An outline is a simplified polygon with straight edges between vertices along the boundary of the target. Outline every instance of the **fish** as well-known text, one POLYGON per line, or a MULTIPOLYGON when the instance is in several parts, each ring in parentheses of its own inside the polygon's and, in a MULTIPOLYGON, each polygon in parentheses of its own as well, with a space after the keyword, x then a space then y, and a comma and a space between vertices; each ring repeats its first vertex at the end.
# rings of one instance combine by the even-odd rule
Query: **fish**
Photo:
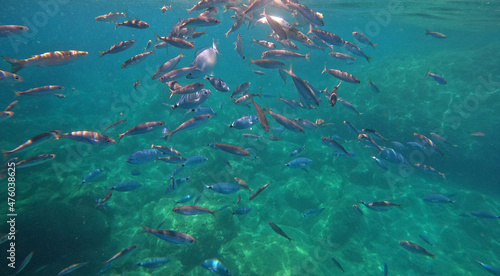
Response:
POLYGON ((124 68, 127 68, 135 65, 143 61, 149 56, 153 54, 155 49, 153 49, 153 50, 149 52, 145 52, 134 56, 125 61, 121 66, 122 70, 124 68))
POLYGON ((276 47, 275 43, 264 40, 260 40, 252 39, 252 43, 256 43, 263 47, 271 49, 275 49, 276 47))
POLYGON ((344 125, 346 125, 346 127, 357 135, 361 134, 361 132, 354 127, 351 123, 347 121, 343 121, 344 125))
POLYGON ((303 133, 305 132, 303 128, 298 124, 294 121, 284 116, 273 112, 270 108, 267 112, 274 118, 276 122, 277 122, 284 127, 292 131, 296 132, 300 133, 299 132, 303 133))
POLYGON ((27 59, 17 59, 5 56, 2 58, 7 62, 11 64, 11 72, 16 73, 20 70, 26 67, 34 66, 41 67, 53 66, 64 65, 76 60, 89 54, 85 51, 69 50, 67 51, 60 51, 48 52, 41 54, 33 56, 27 59))
POLYGON ((305 148, 305 143, 303 146, 294 150, 290 155, 290 157, 294 157, 298 156, 302 153, 305 148))
POLYGON ((122 119, 115 122, 111 124, 107 127, 104 130, 104 132, 110 128, 120 124, 127 121, 126 117, 125 119, 122 119))
POLYGON ((380 92, 379 88, 370 80, 369 79, 369 84, 371 88, 374 93, 379 94, 380 92))
POLYGON ((479 218, 499 219, 500 219, 500 216, 496 214, 486 211, 474 211, 470 213, 472 215, 479 218))
POLYGON ((441 33, 437 32, 432 32, 427 29, 426 31, 426 35, 430 35, 435 38, 442 39, 447 38, 447 36, 441 33))
POLYGON ((45 95, 62 90, 64 90, 64 87, 57 85, 49 85, 47 86, 39 87, 30 89, 25 91, 17 91, 15 92, 16 96, 34 96, 45 95))
POLYGON ((56 134, 56 138, 59 139, 63 138, 67 138, 78 141, 88 143, 94 145, 108 145, 115 144, 115 140, 112 138, 106 135, 96 132, 82 130, 84 131, 76 131, 68 133, 65 133, 61 134, 61 133, 56 134))
POLYGON ((165 122, 161 121, 151 121, 153 122, 148 122, 140 124, 126 131, 125 133, 119 134, 119 142, 123 137, 132 135, 143 134, 152 131, 157 128, 165 124, 165 122))
POLYGON ((358 205, 354 204, 353 203, 352 207, 354 211, 360 215, 363 215, 364 214, 360 207, 358 205))
POLYGON ((377 44, 372 43, 368 37, 364 34, 359 32, 352 32, 353 37, 357 39, 360 42, 366 45, 372 46, 375 50, 375 47, 377 44))
POLYGON ((225 34, 226 39, 228 37, 230 33, 234 32, 239 29, 242 24, 244 21, 244 17, 240 16, 237 14, 235 14, 236 20, 228 31, 225 34))
POLYGON ((14 101, 10 104, 9 105, 4 111, 7 112, 11 110, 17 105, 18 101, 16 101, 18 100, 14 101))
POLYGON ((458 146, 451 143, 441 136, 435 133, 430 133, 432 136, 438 140, 439 140, 453 147, 457 147, 458 146))
POLYGON ((244 47, 243 40, 242 36, 238 33, 236 39, 235 45, 235 49, 240 57, 242 58, 243 62, 247 61, 244 53, 244 47))
POLYGON ((176 202, 176 204, 183 203, 185 203, 189 201, 194 198, 194 195, 190 194, 181 199, 176 202))
POLYGON ((126 182, 122 182, 112 187, 111 186, 111 190, 122 192, 131 191, 139 188, 143 186, 143 184, 139 182, 135 181, 124 181, 126 182))
POLYGON ((388 168, 386 164, 384 163, 386 162, 384 162, 378 158, 374 156, 372 156, 372 160, 373 158, 376 162, 382 169, 387 170, 388 170, 388 168))
POLYGON ((272 0, 255 0, 248 6, 246 10, 244 10, 242 14, 247 17, 248 17, 247 15, 248 13, 252 13, 257 10, 266 6, 272 2, 274 1, 272 0))
POLYGON ((230 89, 226 83, 221 79, 216 77, 212 77, 206 76, 205 79, 207 79, 215 89, 221 92, 229 92, 230 90, 230 89))
POLYGON ((326 64, 325 62, 325 66, 322 72, 322 74, 325 72, 327 72, 334 77, 340 80, 345 81, 350 83, 359 84, 360 82, 360 80, 353 75, 345 71, 343 71, 335 69, 327 69, 326 64))
POLYGON ((447 82, 446 79, 442 76, 438 74, 432 73, 431 74, 430 69, 428 69, 428 71, 426 75, 426 77, 430 76, 435 79, 434 80, 440 84, 444 85, 448 83, 447 82))
POLYGON ((226 144, 214 143, 216 142, 208 144, 209 147, 213 148, 217 148, 229 153, 236 155, 246 156, 250 156, 250 153, 246 150, 240 147, 234 145, 226 144))
POLYGON ((19 267, 14 274, 15 275, 19 274, 28 264, 30 261, 34 253, 33 251, 29 253, 23 260, 19 266, 19 267))
POLYGON ((174 90, 170 89, 171 93, 170 98, 174 95, 179 95, 192 94, 197 92, 204 88, 205 84, 201 83, 190 83, 190 84, 180 87, 174 90))
POLYGON ((419 237, 427 243, 432 246, 433 246, 433 244, 429 238, 427 236, 423 234, 419 234, 419 237))
POLYGON ((325 137, 321 137, 322 142, 326 145, 332 148, 336 151, 339 151, 343 153, 347 156, 349 156, 352 154, 346 150, 342 145, 333 139, 329 137, 323 136, 325 137))
POLYGON ((258 189, 249 197, 249 201, 250 201, 256 197, 258 195, 271 184, 271 181, 268 182, 268 183, 262 186, 258 189))
POLYGON ((16 163, 15 168, 17 169, 24 168, 41 164, 49 161, 54 159, 57 156, 54 154, 42 154, 22 160, 16 163))
POLYGON ((258 121, 258 117, 254 115, 248 115, 237 119, 230 124, 229 126, 230 128, 241 129, 246 129, 251 127, 257 123, 258 121))
POLYGON ((147 23, 143 21, 136 19, 132 20, 131 20, 120 23, 116 23, 115 21, 115 31, 119 26, 123 26, 138 29, 145 29, 149 27, 150 25, 147 23))
POLYGON ((187 130, 192 129, 199 126, 204 123, 208 120, 212 118, 212 115, 208 114, 202 114, 204 115, 199 115, 186 121, 177 127, 175 130, 171 131, 166 131, 164 138, 166 137, 170 137, 174 134, 180 131, 184 131, 187 130))
POLYGON ((422 199, 425 201, 433 203, 454 203, 454 201, 449 199, 449 198, 441 194, 431 194, 426 196, 422 199))
POLYGON ((246 207, 246 206, 244 207, 240 207, 233 212, 232 214, 235 215, 243 215, 248 214, 251 210, 253 208, 249 207, 246 207))
POLYGON ((21 82, 23 81, 23 78, 20 76, 16 74, 1 70, 0 71, 0 82, 12 81, 21 82))
POLYGON ((156 145, 152 144, 151 148, 154 149, 156 149, 162 152, 167 155, 172 156, 181 156, 182 154, 178 151, 173 148, 173 147, 171 148, 159 145, 156 145))
POLYGON ((211 48, 210 46, 200 48, 196 51, 194 60, 191 62, 190 66, 197 69, 190 71, 185 77, 189 79, 202 78, 207 75, 211 74, 217 62, 217 54, 220 54, 217 47, 215 40, 213 40, 211 48))
POLYGON ((185 67, 173 70, 170 71, 162 75, 158 80, 163 83, 169 82, 188 75, 195 71, 199 70, 196 66, 193 66, 189 67, 185 67))
POLYGON ((251 190, 248 185, 246 181, 240 178, 236 177, 234 177, 234 178, 243 189, 247 189, 247 190, 251 191, 251 190))
POLYGON ((266 75, 266 73, 262 71, 256 70, 252 70, 252 72, 258 75, 262 75, 260 76, 266 75))
POLYGON ((373 129, 363 128, 362 131, 366 133, 370 133, 381 139, 385 141, 389 140, 385 138, 379 133, 375 130, 373 129))
POLYGON ((189 12, 187 13, 191 13, 192 11, 205 9, 213 7, 222 6, 226 5, 233 4, 237 1, 235 0, 201 0, 191 8, 186 10, 189 12))
POLYGON ((102 168, 98 169, 96 169, 88 173, 83 179, 79 185, 82 186, 85 184, 95 180, 96 179, 100 176, 101 176, 104 171, 104 169, 102 168))
POLYGON ((172 260, 169 258, 164 257, 160 257, 158 258, 153 258, 144 260, 141 262, 137 263, 137 265, 146 268, 158 268, 163 266, 170 262, 172 260))
POLYGON ((295 2, 289 1, 287 1, 287 6, 297 11, 310 23, 315 25, 324 26, 323 16, 321 13, 315 12, 306 6, 295 2))
POLYGON ((241 83, 238 87, 237 86, 231 94, 230 97, 232 98, 237 95, 246 93, 249 89, 249 87, 251 84, 251 82, 241 83))
POLYGON ((342 272, 345 272, 343 268, 339 262, 333 257, 331 258, 333 262, 333 263, 337 265, 337 268, 338 266, 341 271, 342 269, 342 272))
POLYGON ((387 211, 389 207, 394 206, 400 207, 401 209, 401 204, 397 204, 392 202, 386 201, 365 202, 363 202, 361 201, 360 203, 362 203, 366 207, 375 211, 387 211))
POLYGON ((187 216, 203 214, 211 214, 215 217, 214 213, 216 212, 200 206, 190 205, 184 205, 186 206, 181 206, 175 207, 171 210, 176 213, 187 216))
POLYGON ((126 248, 117 253, 112 257, 108 260, 107 259, 106 263, 111 263, 117 259, 124 256, 129 253, 133 250, 137 248, 139 246, 137 245, 133 245, 131 246, 126 248))
POLYGON ((15 154, 26 151, 39 146, 45 143, 57 138, 56 134, 57 136, 61 131, 57 130, 53 130, 51 131, 45 132, 41 134, 37 135, 26 141, 14 149, 12 150, 2 150, 5 159, 7 159, 13 154, 15 154))
POLYGON ((297 158, 285 164, 284 166, 292 168, 299 168, 305 170, 307 173, 307 171, 308 170, 304 169, 312 163, 312 160, 308 158, 300 157, 302 158, 297 158))
POLYGON ((97 207, 98 207, 102 205, 110 199, 112 195, 113 190, 109 190, 109 191, 106 196, 102 199, 98 199, 97 202, 96 208, 97 207))
POLYGON ((282 68, 286 65, 282 62, 270 59, 259 59, 253 60, 250 56, 250 64, 254 64, 262 68, 271 69, 275 69, 282 68))
POLYGON ((289 237, 288 237, 286 233, 278 226, 274 223, 273 222, 269 222, 269 224, 273 230, 273 231, 282 236, 286 238, 291 242, 293 240, 289 237))
POLYGON ((157 35, 157 41, 161 40, 171 45, 172 46, 182 49, 194 49, 195 47, 193 43, 194 43, 194 41, 192 42, 187 41, 181 38, 172 36, 162 37, 161 37, 157 35))
POLYGON ((431 149, 436 151, 441 154, 442 157, 445 157, 445 155, 437 146, 433 141, 423 135, 416 133, 414 133, 414 136, 420 141, 423 146, 431 149))
POLYGON ((434 259, 435 257, 435 255, 429 252, 424 248, 417 244, 407 241, 399 241, 399 244, 405 249, 411 252, 421 254, 427 256, 428 256, 434 259))
POLYGON ((339 60, 343 60, 344 61, 348 64, 351 64, 355 62, 356 60, 356 58, 354 58, 346 54, 338 52, 330 52, 329 55, 339 60))
POLYGON ((86 263, 79 263, 73 264, 62 270, 57 274, 57 276, 61 276, 66 275, 88 264, 88 262, 84 262, 86 263))
POLYGON ((349 51, 357 56, 364 57, 369 63, 372 58, 373 57, 368 56, 355 44, 348 41, 345 41, 344 43, 344 47, 349 51))
POLYGON ((500 267, 496 267, 489 265, 486 264, 482 262, 478 261, 477 261, 481 266, 487 270, 490 274, 495 275, 500 275, 500 267))
POLYGON ((334 87, 330 93, 330 96, 328 97, 331 107, 334 107, 337 101, 338 97, 337 98, 337 93, 338 89, 342 82, 341 80, 338 85, 334 87))
POLYGON ((485 135, 485 133, 481 132, 474 132, 470 134, 470 136, 477 137, 484 137, 485 135))
POLYGON ((142 226, 144 232, 154 235, 159 238, 172 243, 179 244, 190 245, 196 243, 196 239, 190 235, 188 234, 176 231, 170 230, 152 229, 145 226, 142 226))
POLYGON ((269 124, 266 117, 264 112, 260 106, 254 101, 252 97, 250 97, 250 99, 253 104, 257 114, 258 120, 261 125, 265 131, 265 132, 269 132, 269 124))
POLYGON ((201 37, 202 35, 206 35, 206 31, 202 31, 204 32, 194 32, 191 34, 191 38, 194 39, 201 37))
POLYGON ((315 209, 310 209, 305 212, 302 216, 304 218, 311 215, 318 214, 319 214, 325 210, 324 206, 323 208, 315 209))
POLYGON ((216 184, 209 186, 205 185, 206 189, 210 189, 218 193, 225 194, 229 194, 234 193, 240 190, 240 188, 241 188, 239 184, 229 183, 216 183, 216 184))
POLYGON ((342 104, 345 107, 349 110, 355 113, 359 116, 363 114, 364 113, 359 112, 354 106, 351 102, 346 101, 342 99, 339 99, 339 100, 342 104))
POLYGON ((136 40, 130 40, 126 41, 123 41, 116 44, 111 47, 107 50, 99 53, 102 58, 104 55, 111 54, 115 54, 126 50, 132 47, 136 42, 136 40))
POLYGON ((311 24, 310 26, 309 24, 309 30, 306 34, 314 33, 314 34, 325 42, 336 46, 343 47, 345 42, 342 38, 337 35, 333 33, 317 29, 313 29, 311 24))
POLYGON ((269 50, 262 53, 262 58, 284 59, 289 59, 304 58, 309 61, 309 53, 307 54, 301 54, 294 52, 286 50, 269 50))
POLYGON ((121 13, 116 11, 115 13, 111 12, 107 14, 98 16, 95 19, 96 21, 107 22, 113 21, 121 17, 123 17, 127 18, 128 16, 127 11, 121 12, 121 13))
POLYGON ((128 157, 126 161, 131 164, 142 164, 154 161, 155 160, 159 157, 161 157, 165 154, 163 152, 157 149, 153 148, 154 149, 146 149, 138 151, 132 154, 128 157))
POLYGON ((18 25, 0 25, 0 37, 5 37, 10 36, 23 34, 29 30, 29 28, 24 26, 18 25))
POLYGON ((264 7, 263 13, 260 15, 263 16, 266 18, 267 23, 278 36, 279 38, 279 40, 284 40, 288 39, 287 35, 281 24, 279 23, 266 13, 264 7))
POLYGON ((202 15, 199 15, 199 16, 183 20, 183 23, 178 27, 181 28, 185 28, 204 27, 213 26, 219 24, 221 21, 216 18, 202 15))
POLYGON ((291 76, 292 80, 297 91, 301 102, 306 109, 310 109, 312 105, 320 106, 319 105, 319 101, 315 94, 309 85, 302 79, 293 73, 293 69, 291 64, 289 71, 285 70, 286 73, 291 76))
POLYGON ((181 164, 181 167, 191 166, 200 164, 205 162, 208 160, 207 158, 203 156, 198 155, 196 156, 192 156, 188 158, 187 158, 185 162, 181 164))
POLYGON ((205 268, 215 273, 220 275, 224 275, 228 276, 232 274, 231 273, 230 270, 225 267, 218 259, 206 259, 208 260, 204 260, 201 265, 205 268))

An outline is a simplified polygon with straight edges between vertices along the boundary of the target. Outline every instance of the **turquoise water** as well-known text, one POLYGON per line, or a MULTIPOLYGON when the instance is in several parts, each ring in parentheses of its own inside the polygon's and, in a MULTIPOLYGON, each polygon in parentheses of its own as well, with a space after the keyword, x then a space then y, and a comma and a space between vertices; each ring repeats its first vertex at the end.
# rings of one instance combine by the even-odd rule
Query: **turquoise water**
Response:
MULTIPOLYGON (((218 92, 200 78, 213 93, 204 105, 216 109, 217 115, 199 128, 177 133, 168 141, 162 140, 160 128, 146 134, 124 137, 120 143, 108 146, 94 146, 66 139, 57 140, 18 155, 20 159, 46 153, 57 154, 53 161, 16 171, 16 252, 18 265, 31 251, 35 253, 21 275, 54 275, 73 263, 90 262, 72 275, 96 275, 109 258, 135 243, 138 248, 115 262, 107 275, 211 275, 200 265, 203 260, 217 258, 235 275, 338 275, 342 273, 330 259, 338 259, 347 275, 382 275, 385 262, 391 275, 489 275, 475 260, 500 267, 498 219, 482 219, 465 214, 480 210, 500 214, 498 177, 499 147, 497 143, 500 76, 498 4, 491 2, 464 1, 391 3, 338 1, 301 1, 324 16, 325 26, 316 28, 336 33, 344 39, 358 44, 372 59, 369 64, 362 58, 349 65, 329 57, 328 51, 312 50, 297 42, 299 54, 311 53, 310 60, 293 60, 293 72, 319 89, 332 89, 339 81, 322 70, 324 66, 349 72, 361 80, 360 84, 341 83, 338 96, 352 103, 363 114, 359 116, 337 103, 332 109, 324 95, 318 109, 292 109, 276 97, 300 100, 291 79, 284 85, 277 72, 243 62, 234 49, 236 33, 224 36, 234 22, 233 11, 218 14, 221 24, 206 29, 207 35, 194 40, 196 48, 210 45, 215 37, 220 53, 213 75, 221 78, 233 89, 243 82, 251 82, 250 93, 269 93, 275 97, 255 97, 257 103, 289 118, 322 119, 333 126, 297 133, 289 131, 265 133, 258 123, 250 130, 230 129, 225 125, 244 115, 255 115, 255 108, 233 105, 227 93, 218 92), (432 139, 431 132, 438 133, 457 147, 435 141, 446 156, 413 149, 399 150, 412 166, 402 168, 387 161, 388 171, 383 170, 370 158, 378 152, 368 147, 343 125, 344 120, 359 128, 375 129, 390 141, 374 140, 381 145, 391 147, 391 142, 414 142, 413 132, 420 133, 432 139), (149 148, 153 144, 173 146, 186 157, 202 154, 209 159, 204 164, 185 170, 175 177, 191 177, 174 193, 165 195, 169 177, 177 165, 155 162, 139 165, 126 163, 127 156, 139 150, 149 148), (226 196, 203 188, 220 182, 234 182, 233 177, 243 178, 253 190, 271 181, 269 187, 249 203, 247 189, 226 196), (203 196, 198 205, 214 210, 230 205, 214 215, 182 216, 171 211, 177 200, 203 191, 203 196), (172 244, 142 232, 141 225, 155 228, 163 221, 161 228, 185 232, 198 239, 196 244, 188 246, 172 244), (125 193, 114 192, 104 208, 96 208, 96 199, 105 197, 110 187, 127 180, 140 181, 144 187, 125 193), (232 155, 205 145, 214 141, 252 149, 257 158, 232 155), (322 143, 320 137, 340 135, 339 143, 357 155, 346 159, 333 155, 333 150, 322 143), (282 166, 293 159, 289 153, 305 144, 301 157, 313 159, 307 171, 282 166), (417 243, 436 255, 435 259, 406 251, 398 243, 401 239, 417 243), (172 262, 155 270, 138 267, 137 263, 150 257, 170 257, 172 262), (359 200, 368 202, 388 200, 402 205, 383 212, 369 210, 359 200), (425 203, 422 197, 439 192, 455 200, 454 204, 425 203), (86 174, 97 168, 108 168, 102 177, 79 188, 79 184, 86 174), (350 33, 354 31, 364 32, 377 45, 376 50, 357 42, 350 33), (426 75, 428 69, 445 77, 448 83, 442 86, 426 75), (445 174, 446 178, 424 172, 416 163, 426 164, 445 174), (271 230, 268 221, 276 223, 293 241, 288 241, 271 230), (425 35, 426 29, 447 34, 447 39, 438 39, 425 35), (243 216, 231 215, 240 206, 249 206, 253 211, 243 216), (301 217, 308 209, 325 207, 323 213, 301 217), (373 93, 368 84, 369 79, 378 85, 381 94, 373 93), (263 138, 252 140, 242 137, 243 133, 259 134, 263 138), (351 208, 352 204, 359 204, 365 215, 360 215, 351 208), (418 237, 423 233, 433 241, 433 247, 418 237), (269 135, 279 136, 281 141, 268 140, 269 135), (254 74, 252 70, 265 71, 265 76, 254 74), (132 176, 131 170, 140 170, 140 176, 132 176), (481 131, 485 136, 470 136, 481 131)), ((55 50, 78 50, 90 52, 87 56, 63 66, 23 69, 17 73, 25 79, 20 84, 0 83, 0 106, 7 106, 16 99, 13 117, 1 122, 0 149, 13 149, 28 139, 46 131, 57 129, 66 132, 85 130, 102 132, 110 124, 124 118, 129 120, 105 132, 117 140, 119 134, 140 123, 162 120, 170 130, 190 118, 183 109, 173 111, 163 103, 174 104, 179 96, 171 97, 167 85, 151 80, 151 75, 164 62, 178 55, 179 49, 158 50, 139 65, 124 69, 119 68, 125 60, 142 52, 148 40, 167 35, 178 19, 188 17, 187 11, 196 1, 152 1, 147 3, 94 1, 85 4, 75 1, 62 1, 48 10, 30 0, 2 4, 0 24, 26 25, 31 30, 24 35, 0 38, 0 54, 21 59, 55 50), (95 21, 95 17, 115 10, 128 12, 129 16, 149 22, 149 29, 138 30, 95 21), (14 97, 14 92, 50 84, 64 86, 65 99, 51 96, 14 97), (119 41, 136 39, 138 44, 126 51, 100 58, 98 54, 119 41), (166 3, 173 8, 164 14, 159 9, 166 3), (137 91, 132 87, 138 78, 142 84, 137 91)), ((252 39, 268 39, 270 27, 260 24, 253 28, 241 27, 237 32, 243 36, 245 55, 256 59, 266 49, 250 43, 252 39)), ((269 7, 266 12, 295 22, 289 12, 269 7)), ((190 65, 195 49, 182 51, 185 56, 177 68, 190 65)), ((13 273, 2 256, 1 275, 13 273)), ((271 116, 266 115, 272 129, 280 126, 271 116)), ((9 63, 1 61, 0 70, 10 71, 9 63)), ((0 233, 8 233, 7 224, 0 227, 0 233)), ((178 81, 184 86, 191 81, 183 78, 178 81)), ((8 245, 0 244, 3 257, 8 245)), ((308 27, 298 27, 306 34, 308 27)))

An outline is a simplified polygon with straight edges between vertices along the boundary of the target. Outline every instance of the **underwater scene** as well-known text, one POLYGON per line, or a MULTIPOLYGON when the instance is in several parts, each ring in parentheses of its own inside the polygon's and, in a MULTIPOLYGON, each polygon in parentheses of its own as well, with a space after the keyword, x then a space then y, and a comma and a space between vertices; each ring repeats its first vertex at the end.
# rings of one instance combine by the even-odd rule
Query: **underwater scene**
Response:
POLYGON ((27 0, 2 2, 0 12, 0 145, 2 150, 0 250, 0 275, 469 275, 500 275, 500 116, 500 3, 493 1, 424 1, 230 0, 128 1, 27 0))

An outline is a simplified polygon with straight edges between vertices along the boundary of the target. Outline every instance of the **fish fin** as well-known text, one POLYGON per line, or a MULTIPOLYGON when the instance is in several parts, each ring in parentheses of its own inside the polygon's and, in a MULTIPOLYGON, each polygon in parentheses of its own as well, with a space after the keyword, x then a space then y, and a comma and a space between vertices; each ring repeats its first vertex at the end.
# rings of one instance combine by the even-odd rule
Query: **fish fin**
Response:
POLYGON ((313 31, 312 24, 309 24, 309 29, 307 33, 308 34, 313 33, 313 31))
POLYGON ((11 71, 12 73, 16 73, 27 65, 27 63, 25 60, 21 59, 17 59, 5 56, 3 56, 3 59, 11 65, 11 71))
POLYGON ((374 57, 367 56, 366 55, 367 62, 371 62, 369 61, 374 57))
POLYGON ((426 75, 427 78, 430 74, 430 69, 428 69, 428 71, 426 75))
POLYGON ((123 13, 122 11, 123 16, 128 19, 129 18, 128 15, 128 10, 126 9, 123 13))
POLYGON ((426 31, 426 35, 429 35, 431 33, 427 28, 426 31))
MULTIPOLYGON (((320 73, 322 74, 327 71, 326 62, 325 62, 323 71, 320 73)), ((340 101, 340 98, 339 99, 340 101)))
POLYGON ((379 45, 377 44, 373 44, 372 42, 372 46, 375 50, 375 46, 379 45))
POLYGON ((10 152, 6 150, 2 150, 2 152, 4 156, 5 159, 9 159, 8 158, 10 154, 10 152))
POLYGON ((305 53, 305 59, 308 61, 310 61, 309 57, 311 53, 307 53, 306 55, 305 53))
POLYGON ((115 29, 114 27, 115 31, 119 25, 120 24, 113 21, 114 24, 115 22, 115 29))

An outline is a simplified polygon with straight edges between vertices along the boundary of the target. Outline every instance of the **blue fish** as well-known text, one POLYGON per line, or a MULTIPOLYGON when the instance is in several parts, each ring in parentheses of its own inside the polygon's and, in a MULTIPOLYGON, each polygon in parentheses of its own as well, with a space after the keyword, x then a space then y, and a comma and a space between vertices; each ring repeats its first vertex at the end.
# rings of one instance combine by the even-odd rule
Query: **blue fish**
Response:
POLYGON ((124 181, 126 182, 122 182, 112 187, 111 189, 117 191, 121 192, 130 191, 140 188, 143 185, 139 182, 135 181, 124 181))
POLYGON ((485 211, 473 211, 475 212, 471 212, 471 215, 475 216, 479 218, 483 218, 498 219, 500 218, 500 216, 497 215, 493 213, 485 211))
POLYGON ((209 186, 204 186, 208 189, 211 189, 218 193, 225 194, 229 194, 234 193, 240 190, 240 185, 232 183, 219 183, 209 186))
POLYGON ((419 234, 419 237, 427 243, 432 246, 433 246, 433 244, 429 238, 427 236, 423 234, 419 234))
POLYGON ((239 215, 243 215, 247 214, 251 211, 251 207, 240 207, 234 211, 233 214, 234 216, 234 214, 239 215))
POLYGON ((312 160, 308 158, 305 158, 301 157, 303 158, 298 158, 291 161, 284 165, 285 166, 292 168, 297 168, 304 169, 312 163, 312 160))
POLYGON ((231 125, 229 125, 230 128, 241 129, 245 129, 250 128, 257 123, 258 123, 258 119, 257 116, 253 115, 247 115, 249 116, 244 116, 235 120, 231 125))
POLYGON ((500 267, 496 267, 488 265, 484 263, 477 261, 480 265, 484 267, 490 274, 495 275, 500 275, 500 267))
POLYGON ((290 157, 295 157, 301 154, 304 149, 305 149, 305 144, 304 146, 296 149, 290 154, 290 157))
POLYGON ((430 72, 430 70, 428 70, 426 77, 430 76, 435 79, 434 80, 440 84, 447 84, 447 82, 445 78, 440 75, 433 73, 430 72))
POLYGON ((141 262, 137 263, 138 266, 141 266, 147 268, 157 268, 165 265, 172 260, 170 258, 160 257, 159 258, 155 258, 147 259, 141 262))
POLYGON ((211 91, 205 88, 195 93, 188 94, 182 95, 178 102, 176 104, 172 105, 171 104, 172 109, 180 108, 183 109, 192 109, 197 107, 204 103, 211 95, 211 91))
POLYGON ((104 170, 105 169, 95 169, 87 174, 81 182, 80 186, 84 185, 84 184, 92 181, 98 178, 104 170))
POLYGON ((304 218, 310 215, 317 214, 319 214, 325 210, 324 206, 323 208, 315 209, 310 209, 305 212, 302 217, 304 217, 304 218))
POLYGON ((145 149, 136 152, 132 154, 127 158, 127 162, 131 164, 142 164, 146 163, 151 162, 164 155, 164 153, 156 149, 145 149))
POLYGON ((455 202, 451 200, 447 197, 441 194, 431 194, 426 196, 422 199, 425 201, 433 203, 453 203, 455 202))
POLYGON ((209 259, 202 262, 202 267, 206 268, 207 269, 220 275, 231 275, 230 271, 217 259, 209 259))
POLYGON ((372 157, 381 168, 385 170, 388 170, 388 168, 386 164, 381 160, 374 156, 372 157))
POLYGON ((230 90, 230 89, 226 83, 221 79, 216 77, 213 77, 205 76, 205 79, 207 79, 215 89, 221 92, 229 92, 230 90))
POLYGON ((206 157, 202 156, 192 156, 188 158, 187 158, 185 162, 181 164, 182 167, 191 166, 197 165, 202 163, 208 160, 206 157))
POLYGON ((183 203, 185 203, 189 201, 194 198, 194 195, 190 194, 181 199, 176 202, 176 204, 183 203))
POLYGON ((202 106, 198 107, 191 109, 184 114, 193 113, 195 113, 197 115, 203 115, 205 114, 216 115, 216 113, 212 108, 208 107, 207 107, 202 106))

